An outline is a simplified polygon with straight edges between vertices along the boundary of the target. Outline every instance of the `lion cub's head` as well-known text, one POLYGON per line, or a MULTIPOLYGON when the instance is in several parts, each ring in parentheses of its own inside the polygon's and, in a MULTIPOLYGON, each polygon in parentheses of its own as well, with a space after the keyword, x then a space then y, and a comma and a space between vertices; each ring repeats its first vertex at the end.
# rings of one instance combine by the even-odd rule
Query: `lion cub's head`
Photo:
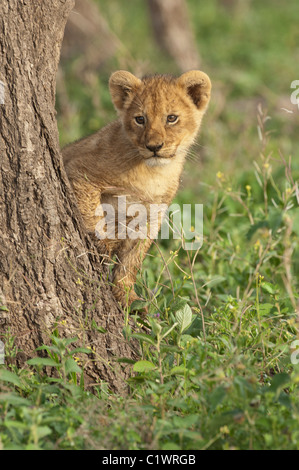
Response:
POLYGON ((159 166, 170 162, 173 158, 185 155, 188 148, 192 143, 199 129, 202 117, 209 103, 211 87, 210 79, 206 74, 200 71, 194 71, 186 72, 178 78, 166 75, 157 75, 140 79, 126 71, 117 71, 110 77, 109 86, 113 103, 122 121, 128 137, 140 155, 149 166, 159 166))

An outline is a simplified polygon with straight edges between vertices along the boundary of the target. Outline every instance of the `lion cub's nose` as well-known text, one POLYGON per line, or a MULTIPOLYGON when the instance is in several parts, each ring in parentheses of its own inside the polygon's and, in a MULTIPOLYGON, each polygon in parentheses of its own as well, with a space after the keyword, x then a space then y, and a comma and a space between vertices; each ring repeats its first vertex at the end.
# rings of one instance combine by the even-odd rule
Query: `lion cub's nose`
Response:
POLYGON ((155 153, 159 151, 163 146, 164 145, 162 142, 161 144, 155 145, 146 145, 146 148, 152 152, 155 153))

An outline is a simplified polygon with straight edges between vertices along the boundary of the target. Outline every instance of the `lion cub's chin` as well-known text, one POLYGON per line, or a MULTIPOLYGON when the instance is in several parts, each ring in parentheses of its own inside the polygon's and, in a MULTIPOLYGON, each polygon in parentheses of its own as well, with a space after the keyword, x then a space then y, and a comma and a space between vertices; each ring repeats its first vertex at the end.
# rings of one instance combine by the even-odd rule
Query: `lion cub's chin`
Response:
POLYGON ((173 158, 159 157, 150 157, 145 160, 145 164, 150 167, 159 167, 167 165, 171 163, 172 159, 173 158))

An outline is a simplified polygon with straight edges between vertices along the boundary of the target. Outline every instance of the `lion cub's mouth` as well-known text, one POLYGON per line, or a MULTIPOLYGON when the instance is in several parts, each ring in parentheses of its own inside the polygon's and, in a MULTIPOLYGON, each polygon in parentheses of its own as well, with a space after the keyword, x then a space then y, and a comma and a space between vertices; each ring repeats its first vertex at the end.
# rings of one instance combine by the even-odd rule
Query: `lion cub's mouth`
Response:
POLYGON ((152 155, 154 156, 148 157, 145 160, 146 165, 149 166, 153 167, 154 166, 163 166, 169 164, 174 156, 175 155, 171 155, 167 157, 166 157, 156 154, 152 155))

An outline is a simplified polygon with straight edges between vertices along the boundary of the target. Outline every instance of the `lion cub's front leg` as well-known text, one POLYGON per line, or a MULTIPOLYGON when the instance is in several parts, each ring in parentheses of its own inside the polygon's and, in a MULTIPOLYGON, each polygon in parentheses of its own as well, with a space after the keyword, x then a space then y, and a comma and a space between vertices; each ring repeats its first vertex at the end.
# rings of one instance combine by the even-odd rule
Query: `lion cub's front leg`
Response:
POLYGON ((128 239, 122 240, 116 254, 117 255, 116 264, 113 271, 113 293, 117 300, 121 302, 122 306, 130 305, 135 300, 139 300, 134 290, 134 286, 136 279, 137 273, 142 266, 142 262, 152 242, 149 238, 145 239, 135 240, 128 239))
POLYGON ((88 232, 93 236, 95 235, 95 228, 100 219, 97 215, 97 209, 101 203, 101 189, 88 181, 84 179, 72 179, 71 182, 77 201, 78 206, 84 221, 84 224, 88 232))
MULTIPOLYGON (((144 258, 152 242, 149 238, 137 240, 128 238, 119 240, 117 239, 101 238, 100 235, 96 245, 110 256, 116 255, 116 263, 113 272, 112 280, 113 284, 112 291, 115 297, 124 307, 139 298, 134 291, 134 286, 136 279, 137 273, 140 269, 144 258)), ((96 230, 100 221, 103 217, 102 213, 101 206, 101 197, 102 193, 100 188, 86 180, 78 179, 71 181, 77 200, 78 206, 83 218, 86 229, 90 233, 93 238, 97 236, 96 230)))

